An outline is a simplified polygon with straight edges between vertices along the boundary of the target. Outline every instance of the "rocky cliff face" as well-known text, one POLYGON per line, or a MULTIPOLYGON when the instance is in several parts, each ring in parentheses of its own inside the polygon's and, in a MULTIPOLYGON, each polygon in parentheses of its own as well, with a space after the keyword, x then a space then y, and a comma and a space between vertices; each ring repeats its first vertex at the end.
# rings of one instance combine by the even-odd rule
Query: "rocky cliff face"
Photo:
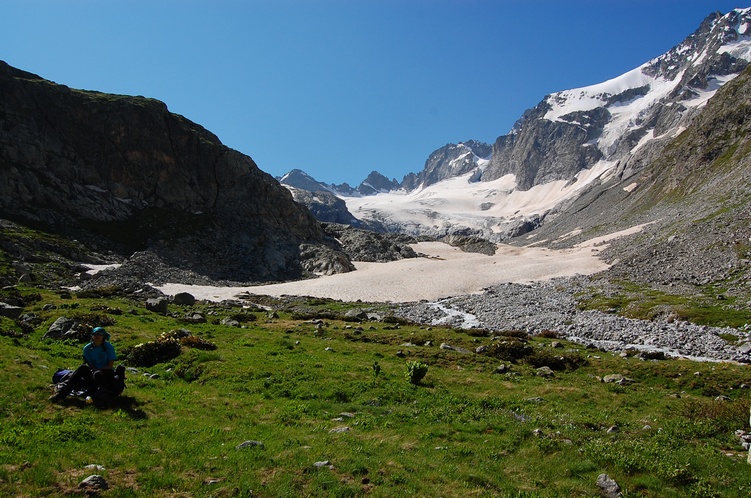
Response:
POLYGON ((169 112, 164 103, 150 99, 76 90, 58 85, 0 62, 0 191, 0 208, 3 217, 72 236, 97 248, 114 250, 126 256, 135 251, 149 251, 169 265, 192 270, 213 279, 256 282, 300 277, 326 263, 316 258, 330 256, 332 250, 321 227, 305 208, 293 202, 290 193, 255 165, 251 158, 222 145, 218 138, 203 128, 181 116, 169 112), (301 245, 310 257, 301 259, 301 245))
POLYGON ((426 161, 424 168, 419 174, 411 173, 405 176, 400 187, 409 191, 421 187, 426 187, 447 179, 463 175, 476 169, 485 163, 491 153, 491 145, 473 140, 456 144, 448 144, 433 152, 426 161))

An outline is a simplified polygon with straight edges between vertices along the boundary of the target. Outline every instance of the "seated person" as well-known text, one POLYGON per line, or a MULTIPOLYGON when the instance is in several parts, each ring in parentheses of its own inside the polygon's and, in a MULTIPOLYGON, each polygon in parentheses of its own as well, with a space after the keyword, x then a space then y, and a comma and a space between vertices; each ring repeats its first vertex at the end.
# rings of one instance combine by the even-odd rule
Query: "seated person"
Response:
POLYGON ((97 327, 92 330, 91 340, 83 349, 83 355, 85 363, 80 366, 71 374, 55 386, 56 392, 49 399, 56 402, 64 400, 73 390, 93 391, 94 398, 100 401, 104 401, 111 396, 118 396, 124 388, 124 369, 121 365, 115 371, 114 362, 117 358, 114 347, 109 341, 110 335, 103 327, 97 327))

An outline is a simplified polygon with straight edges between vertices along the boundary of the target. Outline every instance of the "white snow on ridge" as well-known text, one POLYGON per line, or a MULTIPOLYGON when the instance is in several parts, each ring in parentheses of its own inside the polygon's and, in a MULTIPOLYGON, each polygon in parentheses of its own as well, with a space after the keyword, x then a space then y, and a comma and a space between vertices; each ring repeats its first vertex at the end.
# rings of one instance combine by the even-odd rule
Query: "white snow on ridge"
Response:
POLYGON ((655 79, 642 73, 642 66, 605 82, 585 87, 557 92, 548 96, 547 100, 552 107, 543 118, 553 121, 561 121, 561 117, 574 112, 591 110, 604 106, 609 97, 623 92, 627 90, 642 87, 646 85, 652 85, 655 79))

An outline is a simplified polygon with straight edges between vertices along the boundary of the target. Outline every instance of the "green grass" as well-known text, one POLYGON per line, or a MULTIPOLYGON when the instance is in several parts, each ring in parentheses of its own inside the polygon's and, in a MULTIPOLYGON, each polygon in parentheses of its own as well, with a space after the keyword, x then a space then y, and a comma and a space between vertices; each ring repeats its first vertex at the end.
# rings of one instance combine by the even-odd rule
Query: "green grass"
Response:
POLYGON ((672 294, 640 284, 622 281, 618 283, 616 291, 607 293, 595 290, 578 296, 580 309, 592 309, 636 319, 650 320, 660 316, 668 316, 678 320, 704 325, 723 327, 740 327, 751 322, 751 312, 745 304, 746 300, 725 294, 728 289, 711 286, 705 286, 699 289, 700 293, 693 295, 672 294))
MULTIPOLYGON (((647 362, 596 351, 586 351, 564 341, 565 349, 550 349, 553 338, 529 340, 533 352, 511 364, 511 375, 493 373, 501 361, 490 356, 442 350, 437 346, 443 342, 468 349, 491 344, 491 338, 481 333, 389 323, 354 323, 337 318, 355 305, 321 299, 290 303, 269 299, 264 303, 276 307, 278 318, 269 318, 268 311, 244 311, 256 316, 240 329, 219 325, 221 318, 242 312, 239 308, 197 306, 208 313, 210 323, 186 326, 175 317, 153 314, 136 302, 112 299, 63 299, 46 291, 26 290, 22 294, 41 293, 26 309, 39 315, 43 322, 27 336, 9 319, 0 320, 0 496, 63 496, 80 493, 76 485, 89 474, 102 474, 111 486, 101 497, 160 496, 371 496, 518 497, 597 496, 596 476, 608 472, 630 496, 748 496, 751 491, 751 469, 733 431, 748 428, 751 374, 748 366, 674 361, 647 362), (119 352, 182 327, 217 346, 215 350, 184 349, 178 358, 129 374, 124 395, 107 409, 75 401, 60 405, 48 403, 50 377, 56 368, 77 366, 82 344, 44 341, 40 338, 57 316, 98 314, 115 322, 108 327, 119 352), (550 378, 537 377, 533 363, 558 356, 578 359, 567 363, 550 378), (407 379, 407 362, 420 362, 430 368, 418 384, 407 379), (599 377, 618 372, 635 381, 624 386, 599 382, 599 377), (321 331, 309 318, 317 314, 330 317, 321 331), (253 440, 264 444, 238 449, 238 444, 253 440), (102 465, 104 470, 85 469, 88 464, 102 465)), ((182 316, 184 310, 173 307, 174 316, 182 316)))

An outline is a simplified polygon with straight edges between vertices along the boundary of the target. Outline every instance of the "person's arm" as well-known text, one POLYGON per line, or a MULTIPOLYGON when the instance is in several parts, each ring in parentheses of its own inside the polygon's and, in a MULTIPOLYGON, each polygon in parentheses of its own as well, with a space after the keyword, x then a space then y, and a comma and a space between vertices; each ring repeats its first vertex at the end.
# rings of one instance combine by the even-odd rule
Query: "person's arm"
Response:
POLYGON ((106 348, 108 360, 109 360, 107 364, 100 369, 114 369, 114 362, 117 358, 117 356, 113 345, 107 342, 105 348, 106 348))

